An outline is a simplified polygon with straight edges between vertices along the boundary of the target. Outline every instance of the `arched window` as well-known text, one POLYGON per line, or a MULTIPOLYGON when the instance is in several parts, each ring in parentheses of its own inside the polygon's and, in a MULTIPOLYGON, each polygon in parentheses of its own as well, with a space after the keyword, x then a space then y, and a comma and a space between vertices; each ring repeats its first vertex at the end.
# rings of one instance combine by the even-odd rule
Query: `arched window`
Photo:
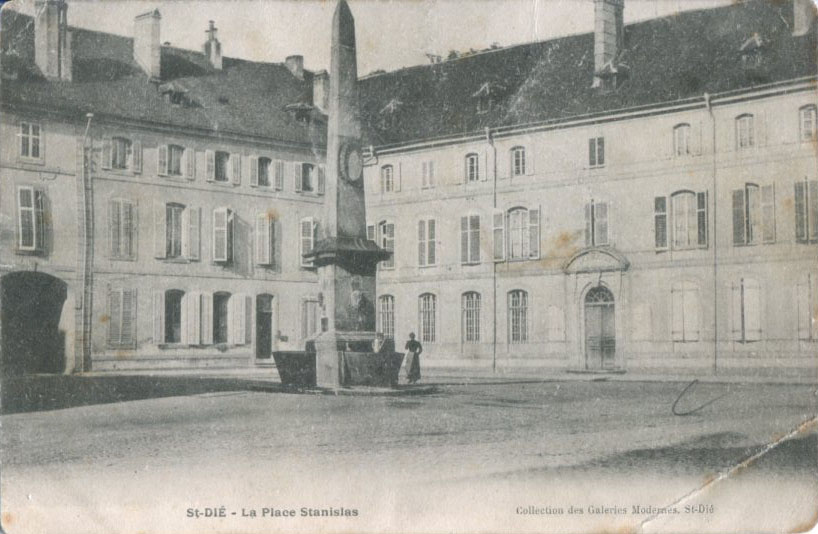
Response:
POLYGON ((674 152, 675 156, 685 156, 690 154, 690 125, 686 123, 682 123, 675 126, 673 130, 674 142, 674 152))
POLYGON ((386 165, 381 168, 381 191, 385 193, 386 192, 391 192, 394 190, 394 186, 393 165, 386 165))
POLYGON ((528 233, 528 218, 529 220, 528 210, 524 208, 514 208, 508 212, 508 256, 510 260, 519 259, 525 259, 529 257, 530 245, 530 241, 528 233))
POLYGON ((479 156, 475 153, 469 153, 465 158, 465 176, 467 183, 475 182, 479 180, 479 156))
POLYGON ((810 141, 815 140, 818 136, 816 136, 816 120, 818 119, 815 105, 808 105, 800 108, 799 112, 800 126, 800 137, 801 141, 810 141))
POLYGON ((394 310, 394 297, 391 295, 383 295, 379 297, 378 323, 378 330, 386 338, 390 338, 394 339, 395 334, 394 327, 395 323, 394 310))
POLYGON ((181 326, 182 306, 182 300, 185 293, 181 290, 171 289, 164 292, 164 343, 181 343, 181 336, 182 330, 181 326))
POLYGON ((672 340, 676 342, 691 342, 699 340, 699 311, 700 307, 699 298, 699 290, 696 284, 689 282, 677 282, 672 284, 671 292, 672 310, 672 340))
POLYGON ((528 308, 528 303, 527 292, 520 290, 513 290, 508 293, 508 335, 509 343, 514 344, 528 343, 528 318, 527 314, 528 308))
POLYGON ((735 119, 736 125, 736 147, 740 149, 752 148, 755 144, 755 139, 754 116, 751 114, 742 114, 735 119))
POLYGON ((677 249, 681 249, 695 247, 698 241, 698 225, 696 195, 693 191, 683 191, 672 194, 673 247, 677 249))
POLYGON ((525 148, 519 146, 511 149, 511 172, 512 176, 521 176, 526 174, 526 155, 525 148))
POLYGON ((426 293, 419 296, 419 313, 420 341, 433 343, 436 339, 436 298, 434 294, 426 293))
POLYGON ((480 340, 480 320, 481 298, 480 294, 476 292, 467 292, 462 295, 462 339, 464 343, 478 343, 480 340))

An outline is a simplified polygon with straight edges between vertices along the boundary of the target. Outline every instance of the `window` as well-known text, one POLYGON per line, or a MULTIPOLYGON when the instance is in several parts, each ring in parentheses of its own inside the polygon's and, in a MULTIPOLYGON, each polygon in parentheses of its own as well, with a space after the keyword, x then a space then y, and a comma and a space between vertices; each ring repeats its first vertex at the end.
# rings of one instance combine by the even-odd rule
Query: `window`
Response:
POLYGON ((478 343, 480 340, 480 318, 481 298, 479 293, 475 292, 467 292, 462 295, 462 339, 464 343, 478 343))
POLYGON ((750 245, 762 243, 771 243, 775 241, 774 193, 773 185, 761 186, 749 183, 742 189, 732 191, 733 237, 733 245, 750 245))
POLYGON ((418 221, 418 266, 431 266, 436 264, 436 223, 435 219, 429 219, 418 221))
POLYGON ((503 261, 505 258, 505 215, 502 211, 498 211, 493 214, 493 257, 494 261, 503 261))
POLYGON ((42 190, 29 186, 19 186, 18 191, 18 239, 17 243, 19 251, 36 252, 45 252, 45 223, 44 212, 45 196, 42 190))
POLYGON ((394 297, 390 295, 382 295, 379 299, 378 331, 386 338, 390 338, 394 339, 395 333, 394 327, 395 323, 394 310, 394 297))
MULTIPOLYGON (((195 150, 186 148, 182 146, 173 144, 163 145, 158 147, 158 171, 160 175, 177 177, 184 176, 190 179, 195 179, 195 150)), ((210 159, 213 153, 208 151, 208 173, 212 167, 210 159)), ((135 153, 139 152, 135 149, 135 153)))
POLYGON ((699 337, 699 294, 698 287, 694 284, 690 282, 673 283, 671 290, 672 310, 672 340, 676 342, 687 342, 698 341, 699 337))
POLYGON ((753 342, 761 339, 761 288, 757 281, 747 278, 743 278, 732 285, 732 331, 734 340, 740 342, 753 342))
POLYGON ((303 267, 308 267, 312 266, 312 261, 304 259, 304 255, 313 251, 317 239, 318 227, 318 223, 313 217, 307 217, 302 219, 301 218, 299 231, 300 255, 300 265, 303 267))
POLYGON ((169 258, 178 258, 182 256, 182 216, 185 209, 183 205, 172 203, 166 204, 166 251, 164 257, 169 258))
POLYGON ((816 291, 816 277, 810 273, 795 286, 795 298, 797 302, 797 321, 798 339, 805 341, 814 341, 818 340, 818 321, 813 320, 814 310, 818 310, 818 291, 816 291))
POLYGON ((603 136, 589 139, 589 163, 590 167, 599 167, 604 166, 605 162, 604 140, 603 136))
POLYGON ((818 180, 805 180, 795 182, 795 225, 796 241, 799 243, 818 243, 818 180))
POLYGON ((512 176, 521 176, 526 174, 526 155, 524 147, 514 147, 511 151, 511 157, 512 167, 511 172, 512 176))
POLYGON ((316 186, 315 165, 308 163, 296 163, 296 191, 311 192, 316 191, 316 186))
POLYGON ((215 172, 214 179, 218 182, 229 182, 229 171, 230 155, 228 152, 220 151, 215 151, 215 172))
POLYGON ((585 241, 587 247, 609 245, 608 203, 603 202, 596 202, 592 201, 585 205, 585 241))
POLYGON ((275 243, 276 239, 275 226, 275 220, 270 213, 261 213, 257 215, 256 224, 255 242, 256 250, 256 264, 264 266, 273 266, 275 263, 275 243))
POLYGON ((528 311, 527 293, 522 290, 515 290, 508 293, 509 343, 513 344, 528 343, 528 324, 527 309, 528 311))
POLYGON ((390 165, 386 165, 381 168, 381 193, 391 192, 394 190, 393 171, 393 167, 390 165))
POLYGON ((475 182, 479 180, 479 158, 477 154, 472 153, 465 156, 465 175, 467 183, 475 182))
POLYGON ((816 134, 816 122, 818 119, 816 112, 816 105, 807 105, 799 109, 800 127, 800 141, 812 141, 818 138, 816 134))
POLYGON ((120 137, 114 137, 111 141, 111 168, 124 170, 131 168, 131 159, 133 155, 133 150, 131 141, 128 139, 120 137))
POLYGON ((233 258, 233 228, 234 218, 232 210, 223 207, 213 210, 213 240, 212 244, 213 250, 213 261, 227 263, 231 262, 233 258))
POLYGON ((271 187, 270 170, 272 162, 270 158, 264 157, 259 157, 257 161, 258 163, 258 175, 257 184, 262 187, 271 187))
POLYGON ((223 344, 228 343, 229 337, 229 304, 231 297, 230 293, 224 292, 217 292, 213 294, 213 317, 212 315, 213 324, 212 328, 213 334, 213 344, 223 344))
POLYGON ((512 208, 508 213, 508 236, 507 240, 508 256, 508 260, 535 259, 539 257, 540 223, 540 209, 512 208))
MULTIPOLYGON (((378 226, 379 246, 385 250, 392 251, 394 252, 395 242, 395 227, 393 222, 382 221, 378 226)), ((380 264, 382 268, 394 268, 394 253, 390 258, 381 262, 380 264)))
POLYGON ((109 202, 109 217, 108 221, 110 242, 110 255, 112 259, 124 259, 128 260, 135 259, 136 255, 136 206, 132 201, 120 199, 114 199, 109 202))
POLYGON ((736 145, 738 149, 744 149, 752 147, 755 145, 755 128, 753 115, 749 114, 743 114, 736 118, 735 122, 736 130, 736 145))
POLYGON ((674 126, 673 130, 674 142, 674 153, 676 157, 686 156, 691 154, 690 147, 690 125, 685 123, 674 126))
POLYGON ((164 292, 164 343, 181 343, 182 317, 182 300, 184 295, 184 291, 171 289, 164 292))
POLYGON ((41 129, 39 124, 26 122, 20 122, 20 156, 26 159, 41 160, 41 129))
POLYGON ((302 339, 307 339, 312 337, 318 333, 320 329, 319 301, 311 298, 302 300, 301 319, 301 333, 302 339))
POLYGON ((420 336, 420 342, 434 343, 436 339, 436 297, 432 294, 426 293, 419 296, 419 314, 420 336))
POLYGON ((668 249, 667 234, 667 198, 663 196, 661 197, 655 197, 654 206, 654 219, 655 245, 656 249, 668 249))
POLYGON ((136 348, 136 289, 108 288, 108 324, 107 345, 112 348, 136 348))
POLYGON ((671 197, 672 206, 673 240, 673 249, 679 249, 693 248, 707 245, 707 193, 696 193, 688 191, 674 193, 671 197))
POLYGON ((173 176, 181 176, 183 173, 183 161, 185 150, 183 147, 176 145, 168 145, 168 169, 167 174, 173 176))
POLYGON ((429 160, 422 162, 422 188, 433 188, 435 185, 435 176, 434 161, 429 160))
POLYGON ((461 222, 460 226, 461 234, 461 264, 472 264, 480 262, 480 215, 469 215, 461 217, 461 222))

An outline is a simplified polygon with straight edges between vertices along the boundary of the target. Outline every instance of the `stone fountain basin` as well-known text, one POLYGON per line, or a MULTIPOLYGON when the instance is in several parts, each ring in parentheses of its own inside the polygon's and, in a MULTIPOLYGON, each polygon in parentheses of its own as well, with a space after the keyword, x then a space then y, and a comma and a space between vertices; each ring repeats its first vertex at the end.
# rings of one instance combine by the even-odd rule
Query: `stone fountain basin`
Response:
MULTIPOLYGON (((341 361, 342 377, 341 382, 344 387, 361 386, 392 387, 398 384, 399 374, 404 354, 397 352, 361 352, 339 351, 341 361)), ((316 353, 301 351, 275 351, 273 355, 282 384, 303 387, 316 387, 316 353)))

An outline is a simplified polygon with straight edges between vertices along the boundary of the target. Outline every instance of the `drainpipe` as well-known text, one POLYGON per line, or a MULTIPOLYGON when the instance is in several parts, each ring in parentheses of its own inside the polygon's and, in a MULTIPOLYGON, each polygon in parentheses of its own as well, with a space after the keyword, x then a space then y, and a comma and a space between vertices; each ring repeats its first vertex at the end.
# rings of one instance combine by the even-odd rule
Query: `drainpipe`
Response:
POLYGON ((79 320, 80 324, 78 329, 81 333, 77 345, 80 362, 79 366, 75 363, 75 370, 82 372, 91 370, 91 346, 93 286, 93 193, 91 179, 92 152, 91 147, 90 128, 94 113, 86 113, 87 121, 81 148, 81 166, 80 179, 78 184, 79 218, 80 245, 78 252, 79 270, 81 277, 82 292, 78 299, 78 305, 81 309, 79 320))
MULTIPOLYGON (((492 267, 493 313, 492 352, 492 371, 496 374, 497 340, 497 264, 494 260, 493 251, 491 261, 492 267)), ((485 127, 485 134, 486 141, 493 152, 492 163, 493 199, 492 222, 497 206, 497 150, 494 143, 490 127, 485 127)))
POLYGON ((713 371, 714 375, 718 373, 718 316, 718 280, 717 276, 718 270, 718 235, 717 228, 718 216, 717 171, 716 122, 712 106, 711 95, 705 91, 703 97, 710 118, 711 126, 712 174, 713 206, 713 222, 712 226, 713 244, 713 285, 714 325, 713 362, 713 371))

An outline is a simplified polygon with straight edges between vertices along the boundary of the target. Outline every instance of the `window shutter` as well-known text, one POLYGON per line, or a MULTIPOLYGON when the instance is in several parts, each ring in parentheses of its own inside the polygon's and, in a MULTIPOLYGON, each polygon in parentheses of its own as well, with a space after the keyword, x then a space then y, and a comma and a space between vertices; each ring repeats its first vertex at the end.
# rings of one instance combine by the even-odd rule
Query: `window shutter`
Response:
POLYGON ((137 339, 136 333, 137 293, 137 288, 123 290, 122 313, 120 343, 124 346, 135 348, 137 339))
POLYGON ((373 225, 367 225, 367 239, 371 241, 375 241, 375 226, 373 225))
POLYGON ((210 293, 201 293, 201 345, 211 345, 213 342, 213 295, 210 293))
POLYGON ((134 173, 142 173, 142 158, 143 154, 142 149, 142 143, 138 140, 134 140, 132 146, 132 169, 134 173))
POLYGON ((168 173, 168 145, 159 145, 157 153, 157 173, 162 176, 166 176, 168 173))
POLYGON ((807 238, 807 214, 806 191, 806 182, 798 181, 795 184, 795 226, 796 242, 806 242, 807 238))
POLYGON ((231 180, 234 185, 240 185, 242 178, 242 158, 241 154, 235 153, 230 155, 231 169, 231 180))
POLYGON ((105 137, 102 142, 102 156, 101 167, 104 169, 110 169, 112 166, 112 139, 109 137, 105 137))
POLYGON ((258 156, 251 155, 249 156, 250 174, 249 178, 251 187, 257 187, 259 184, 259 163, 258 156))
POLYGON ((192 292, 185 292, 182 296, 180 304, 180 343, 185 344, 191 344, 191 328, 192 319, 189 308, 192 302, 192 292))
POLYGON ((202 344, 202 292, 190 292, 189 298, 187 318, 188 326, 188 344, 197 345, 202 344))
POLYGON ((812 300, 811 295, 811 290, 810 277, 808 277, 805 283, 798 284, 795 289, 795 297, 797 304, 797 323, 798 339, 803 340, 811 340, 812 309, 810 309, 812 300))
POLYGON ((428 187, 435 187, 435 169, 434 162, 435 161, 431 160, 427 162, 428 166, 428 187))
POLYGON ((428 244, 427 253, 427 265, 436 265, 436 221, 433 219, 429 219, 427 222, 427 246, 428 244))
POLYGON ((228 261, 228 219, 227 209, 223 208, 218 208, 213 211, 213 240, 212 244, 213 254, 213 261, 220 262, 224 262, 228 261))
POLYGON ((136 245, 137 243, 136 234, 138 226, 137 217, 137 212, 136 203, 129 201, 123 201, 121 206, 123 216, 122 227, 122 240, 120 244, 120 249, 125 258, 132 259, 136 259, 136 245))
POLYGON ((594 242, 593 229, 593 203, 585 203, 585 243, 586 247, 593 246, 594 242))
POLYGON ((280 160, 275 160, 275 168, 274 185, 275 189, 279 191, 283 190, 284 176, 284 162, 280 160))
POLYGON ((771 243, 775 241, 775 205, 774 184, 762 186, 761 191, 762 238, 764 243, 771 243))
POLYGON ((296 163, 291 163, 293 170, 294 184, 294 188, 296 192, 302 192, 303 169, 303 165, 298 162, 294 162, 296 163))
POLYGON ((256 225, 256 249, 257 263, 261 265, 269 265, 272 263, 271 242, 271 221, 266 213, 258 214, 256 225))
POLYGON ((505 242, 505 214, 501 211, 495 211, 493 214, 493 257, 494 261, 503 261, 505 258, 505 251, 506 247, 505 242))
POLYGON ((594 205, 594 243, 597 245, 605 245, 609 244, 608 204, 601 202, 594 205))
POLYGON ((108 344, 114 346, 119 345, 121 337, 121 326, 122 294, 122 290, 118 289, 112 289, 109 285, 108 290, 108 344))
POLYGON ((211 182, 215 180, 215 152, 212 150, 205 150, 206 176, 206 180, 211 182))
POLYGON ((426 265, 426 237, 425 220, 419 220, 418 223, 418 265, 422 266, 426 265))
POLYGON ((525 174, 530 176, 535 174, 535 157, 534 150, 530 151, 526 149, 524 152, 524 156, 525 174))
POLYGON ((746 227, 745 206, 744 189, 740 189, 732 191, 733 236, 733 245, 744 245, 746 242, 746 227))
POLYGON ((684 341, 684 288, 680 285, 674 285, 671 290, 672 310, 672 340, 679 342, 684 341))
POLYGON ((191 148, 184 148, 185 168, 185 176, 190 180, 195 180, 196 176, 196 153, 195 149, 191 148))
POLYGON ((698 289, 692 286, 685 287, 684 296, 684 335, 685 341, 697 341, 699 338, 699 306, 698 289))
POLYGON ((115 258, 119 258, 121 253, 121 230, 120 223, 122 219, 121 216, 121 210, 122 206, 119 200, 111 200, 109 203, 109 216, 108 220, 110 243, 110 257, 115 258))
POLYGON ((182 212, 181 217, 181 256, 188 259, 191 255, 191 238, 190 240, 191 216, 192 210, 190 207, 186 207, 182 212))
POLYGON ((732 322, 731 328, 732 332, 732 339, 736 341, 743 341, 742 297, 741 281, 732 285, 731 303, 732 313, 731 312, 732 322))
POLYGON ((166 258, 167 241, 166 218, 166 206, 163 202, 155 201, 153 206, 154 222, 153 226, 154 230, 153 240, 154 242, 154 258, 166 258))
POLYGON ((244 320, 244 344, 252 344, 252 298, 248 295, 243 295, 244 307, 244 312, 243 316, 244 320))
POLYGON ((702 135, 703 126, 701 120, 695 121, 691 124, 690 141, 690 154, 700 156, 703 150, 702 135))
POLYGON ((745 341, 757 341, 761 339, 761 316, 762 312, 761 301, 761 288, 756 280, 744 279, 744 319, 745 341))
POLYGON ((324 165, 319 165, 317 168, 317 193, 324 196, 326 187, 326 171, 324 165))
POLYGON ((156 344, 164 343, 165 339, 164 335, 165 327, 165 319, 164 315, 165 309, 165 304, 164 299, 165 295, 163 291, 159 290, 153 292, 153 342, 156 344))
POLYGON ((488 158, 487 149, 480 154, 479 159, 479 181, 487 181, 489 176, 487 161, 488 163, 488 158))
POLYGON ((665 250, 668 248, 667 221, 667 199, 663 196, 654 198, 654 220, 655 248, 658 250, 665 250))
POLYGON ((241 345, 245 344, 247 322, 246 317, 246 296, 243 294, 233 294, 229 300, 228 313, 228 318, 230 330, 229 340, 231 344, 237 345, 241 345))
POLYGON ((816 238, 818 238, 818 180, 810 180, 807 185, 807 208, 808 234, 807 239, 811 242, 815 242, 816 238))
POLYGON ((597 165, 596 156, 596 139, 592 137, 589 141, 589 165, 592 167, 597 165))
POLYGON ((426 188, 430 187, 429 178, 429 161, 423 161, 421 165, 422 169, 422 188, 426 188))
POLYGON ((314 244, 314 227, 315 225, 313 217, 308 217, 301 220, 300 225, 300 264, 305 267, 311 265, 310 261, 305 259, 304 255, 312 251, 314 244))
POLYGON ((540 208, 535 209, 531 209, 528 211, 529 217, 528 225, 529 235, 529 257, 533 259, 538 259, 540 256, 540 208))
POLYGON ((708 243, 708 230, 707 226, 708 218, 708 192, 700 192, 696 194, 697 208, 697 243, 699 246, 706 247, 708 243))
POLYGON ((469 263, 469 216, 462 216, 461 219, 460 229, 461 231, 461 238, 460 255, 461 263, 469 263))
POLYGON ((186 256, 189 260, 200 260, 201 242, 201 207, 193 207, 185 210, 186 212, 190 212, 188 223, 188 229, 187 236, 189 241, 188 252, 186 256))
POLYGON ((47 223, 45 215, 45 191, 35 187, 33 190, 34 197, 35 249, 39 251, 43 251, 47 250, 46 243, 46 225, 47 223))
POLYGON ((480 248, 481 244, 480 239, 480 215, 473 215, 469 217, 470 247, 470 261, 474 263, 480 262, 480 248))

